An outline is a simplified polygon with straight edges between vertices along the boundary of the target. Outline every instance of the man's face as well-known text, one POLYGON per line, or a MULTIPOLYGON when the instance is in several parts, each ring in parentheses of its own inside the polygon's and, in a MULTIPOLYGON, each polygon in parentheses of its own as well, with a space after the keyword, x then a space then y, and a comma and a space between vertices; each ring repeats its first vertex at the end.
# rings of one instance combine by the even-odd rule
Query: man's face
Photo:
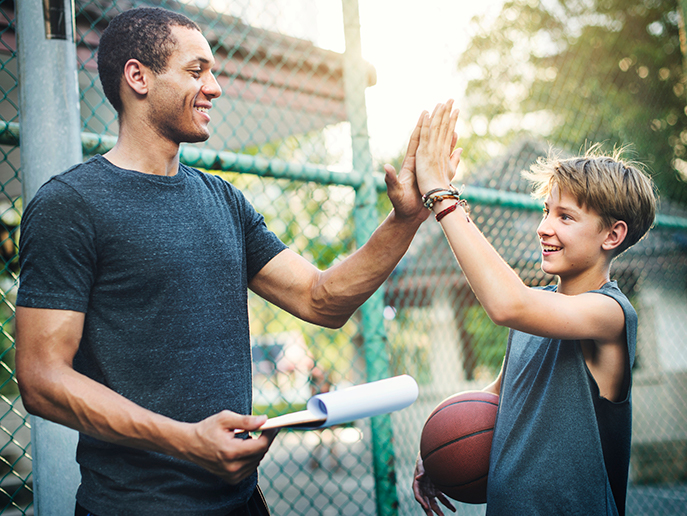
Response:
POLYGON ((210 134, 208 127, 210 120, 209 111, 212 106, 212 99, 221 96, 221 89, 211 70, 215 62, 208 42, 198 30, 175 26, 171 30, 178 44, 169 58, 165 71, 153 77, 148 94, 149 107, 148 121, 158 132, 161 136, 178 144, 185 142, 193 143, 207 140, 210 134))

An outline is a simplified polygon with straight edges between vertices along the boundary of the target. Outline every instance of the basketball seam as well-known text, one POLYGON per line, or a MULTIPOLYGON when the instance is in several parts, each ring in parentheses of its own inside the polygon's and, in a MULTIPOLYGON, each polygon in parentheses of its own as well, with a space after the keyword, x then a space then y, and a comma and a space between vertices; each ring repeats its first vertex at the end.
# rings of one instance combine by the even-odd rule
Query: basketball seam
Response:
POLYGON ((470 484, 475 483, 489 476, 486 474, 468 482, 463 483, 459 484, 439 484, 433 481, 436 487, 451 488, 458 488, 466 486, 470 484))
POLYGON ((489 428, 480 431, 474 432, 470 434, 462 436, 458 438, 447 442, 436 448, 430 452, 424 457, 423 456, 423 461, 425 461, 433 454, 443 448, 467 438, 482 434, 488 432, 493 432, 493 428, 489 428))
POLYGON ((453 402, 443 407, 432 414, 430 416, 426 421, 425 425, 435 416, 445 409, 458 404, 465 403, 483 403, 498 407, 498 403, 494 403, 490 401, 484 400, 461 400, 459 401, 453 402))

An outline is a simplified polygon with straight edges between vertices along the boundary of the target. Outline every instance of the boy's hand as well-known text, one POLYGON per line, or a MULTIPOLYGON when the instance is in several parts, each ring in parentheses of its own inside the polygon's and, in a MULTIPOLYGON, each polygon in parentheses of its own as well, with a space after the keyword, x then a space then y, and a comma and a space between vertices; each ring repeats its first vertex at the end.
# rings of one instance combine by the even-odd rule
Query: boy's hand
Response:
POLYGON ((423 119, 428 115, 423 111, 411 135, 405 157, 398 175, 394 167, 389 164, 384 165, 385 175, 385 181, 387 185, 387 194, 399 218, 420 218, 423 222, 429 214, 422 204, 421 195, 418 189, 415 175, 416 159, 416 154, 420 139, 420 133, 423 119))
POLYGON ((416 499, 423 509, 427 516, 432 516, 432 512, 439 516, 443 516, 443 513, 437 502, 438 499, 446 508, 456 513, 456 509, 447 497, 438 489, 434 485, 425 472, 422 460, 418 453, 413 484, 413 491, 416 499))
POLYGON ((453 149, 457 138, 454 131, 458 115, 458 110, 452 111, 453 101, 449 100, 446 104, 437 104, 432 115, 423 117, 420 132, 420 142, 417 150, 416 165, 416 173, 418 186, 422 194, 437 188, 447 188, 454 177, 460 160, 462 149, 453 149))

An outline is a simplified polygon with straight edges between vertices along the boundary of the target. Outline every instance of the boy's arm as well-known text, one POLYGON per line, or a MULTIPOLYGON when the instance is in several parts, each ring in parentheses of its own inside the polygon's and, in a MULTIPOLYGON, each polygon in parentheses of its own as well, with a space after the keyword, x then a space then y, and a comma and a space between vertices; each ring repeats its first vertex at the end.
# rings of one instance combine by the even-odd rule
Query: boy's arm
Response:
POLYGON ((415 154, 419 142, 421 117, 411 136, 404 162, 398 176, 391 165, 385 166, 387 191, 393 206, 393 211, 372 235, 367 243, 346 259, 324 271, 319 270, 301 256, 287 249, 276 256, 251 280, 249 287, 257 294, 281 308, 306 321, 323 326, 336 328, 342 326, 360 305, 366 301, 383 283, 406 252, 418 228, 429 214, 422 204, 415 177, 415 154))
MULTIPOLYGON (((494 249, 466 214, 461 206, 441 219, 441 225, 464 274, 478 299, 492 320, 497 324, 532 334, 566 340, 593 340, 597 345, 616 344, 623 340, 625 320, 623 310, 616 301, 602 294, 591 293, 569 296, 527 287, 494 249)), ((421 131, 421 140, 418 151, 416 172, 420 191, 424 193, 436 188, 446 188, 453 177, 457 161, 451 153, 450 141, 457 118, 457 112, 451 113, 452 103, 438 105, 431 117, 425 117, 421 131)), ((433 210, 436 215, 456 202, 450 199, 435 203, 433 210)))
POLYGON ((505 358, 497 377, 494 381, 483 389, 483 391, 493 393, 500 397, 501 386, 503 371, 503 365, 505 362, 505 358))
POLYGON ((245 416, 226 411, 194 424, 179 422, 147 410, 123 397, 107 387, 75 371, 72 364, 81 339, 85 317, 83 313, 71 311, 30 308, 19 306, 16 312, 16 367, 18 381, 24 404, 29 412, 77 430, 98 439, 123 445, 163 453, 194 462, 232 484, 237 483, 254 472, 276 434, 266 432, 257 439, 246 440, 234 438, 234 429, 256 430, 265 421, 264 416, 245 416))

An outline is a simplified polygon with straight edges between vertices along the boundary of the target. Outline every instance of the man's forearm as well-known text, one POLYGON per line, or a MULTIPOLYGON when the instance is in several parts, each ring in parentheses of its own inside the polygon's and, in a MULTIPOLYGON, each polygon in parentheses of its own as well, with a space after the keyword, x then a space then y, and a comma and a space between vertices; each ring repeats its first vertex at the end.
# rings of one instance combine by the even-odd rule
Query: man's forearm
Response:
POLYGON ((417 230, 422 222, 422 219, 399 219, 393 210, 364 245, 349 257, 321 274, 319 281, 313 290, 313 299, 320 315, 328 319, 344 322, 382 285, 407 251, 417 230))
POLYGON ((132 402, 103 385, 84 376, 65 365, 60 368, 31 372, 25 370, 20 377, 20 384, 25 405, 30 413, 40 416, 101 440, 136 448, 182 457, 185 443, 190 436, 190 425, 178 422, 166 417, 152 412, 132 402))

